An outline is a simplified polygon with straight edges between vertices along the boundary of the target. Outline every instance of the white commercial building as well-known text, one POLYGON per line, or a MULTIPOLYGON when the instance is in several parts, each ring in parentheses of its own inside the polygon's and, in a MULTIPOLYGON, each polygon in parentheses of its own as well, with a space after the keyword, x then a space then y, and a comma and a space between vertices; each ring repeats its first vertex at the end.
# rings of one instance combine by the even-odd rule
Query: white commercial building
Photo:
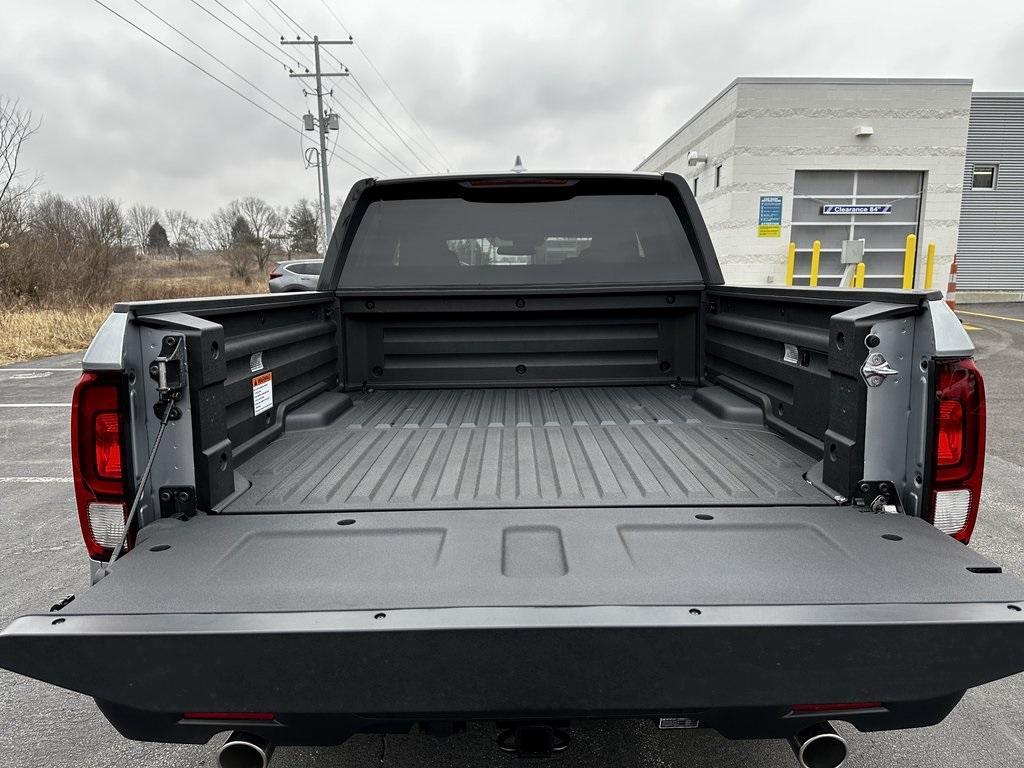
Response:
POLYGON ((957 244, 973 83, 966 79, 884 79, 738 78, 645 159, 637 170, 677 172, 689 180, 704 214, 728 282, 784 284, 789 242, 796 243, 795 284, 808 284, 813 241, 821 241, 820 285, 837 285, 842 269, 840 254, 843 241, 865 239, 866 287, 899 287, 902 283, 907 235, 916 235, 914 287, 924 287, 927 245, 935 243, 934 287, 944 289, 957 244))

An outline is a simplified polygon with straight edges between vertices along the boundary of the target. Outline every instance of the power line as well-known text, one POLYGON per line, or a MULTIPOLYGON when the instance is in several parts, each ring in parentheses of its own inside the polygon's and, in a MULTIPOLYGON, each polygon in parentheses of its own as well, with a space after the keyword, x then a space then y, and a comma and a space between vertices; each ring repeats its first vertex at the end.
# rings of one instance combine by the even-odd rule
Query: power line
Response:
MULTIPOLYGON (((271 48, 276 50, 277 45, 276 41, 271 40, 265 36, 249 24, 246 20, 241 17, 233 10, 227 6, 220 0, 212 0, 221 8, 228 13, 261 39, 271 46, 271 48)), ((299 66, 297 60, 295 65, 299 66)))
MULTIPOLYGON (((365 136, 361 134, 349 121, 339 115, 341 120, 352 132, 385 158, 391 165, 406 173, 413 174, 412 169, 371 130, 362 123, 333 93, 329 91, 328 96, 330 101, 352 119, 364 132, 365 136), (370 143, 371 139, 376 145, 370 143)), ((246 4, 266 25, 273 35, 277 35, 283 40, 284 36, 280 34, 280 28, 255 6, 252 0, 243 0, 246 4)), ((357 98, 349 102, 351 106, 356 107, 366 116, 375 121, 382 129, 388 127, 376 114, 368 109, 357 98)), ((288 22, 285 11, 274 9, 287 27, 288 22)), ((346 83, 356 95, 361 95, 358 88, 350 83, 346 83)), ((306 55, 301 56, 310 67, 313 63, 306 55)), ((299 51, 296 51, 297 64, 301 69, 302 65, 298 63, 299 51)), ((257 32, 263 40, 268 38, 257 32)), ((306 71, 310 71, 307 65, 306 71)))
MULTIPOLYGON (((208 9, 203 6, 195 0, 189 0, 191 2, 217 21, 240 37, 244 40, 252 45, 259 51, 263 53, 277 63, 282 64, 282 66, 290 72, 292 69, 290 65, 285 62, 283 62, 275 56, 269 53, 261 46, 256 43, 246 35, 235 28, 219 17, 214 14, 208 9)), ((216 4, 222 8, 230 14, 249 29, 256 35, 261 39, 273 46, 277 44, 268 38, 256 29, 249 24, 242 18, 238 16, 235 12, 218 0, 213 0, 216 4)), ((360 157, 360 161, 380 175, 386 175, 385 173, 360 157)), ((294 117, 298 120, 298 115, 296 115, 290 111, 287 107, 283 107, 287 111, 294 117)), ((352 152, 339 147, 340 151, 344 151, 349 153, 356 157, 359 157, 352 152)), ((296 66, 301 67, 301 65, 296 60, 296 66)), ((273 100, 281 106, 280 103, 273 100)), ((385 157, 386 161, 389 158, 385 157)), ((212 56, 208 51, 206 52, 212 56)), ((265 19, 266 21, 265 17, 260 16, 265 19)), ((355 133, 354 129, 352 133, 355 133)), ((138 0, 133 1, 138 2, 138 0)), ((332 151, 332 156, 334 154, 332 151)))
POLYGON ((412 170, 396 155, 387 148, 384 144, 374 137, 372 132, 363 125, 346 107, 340 100, 330 94, 328 99, 343 111, 362 129, 363 133, 359 133, 348 121, 341 117, 342 121, 352 130, 353 134, 360 138, 392 165, 401 171, 412 174, 412 170), (380 150, 369 142, 370 138, 378 143, 380 150))
MULTIPOLYGON (((403 110, 417 127, 447 167, 451 166, 450 162, 416 118, 414 114, 409 110, 384 76, 370 58, 358 41, 354 41, 354 46, 360 53, 403 110)), ((345 34, 352 36, 344 23, 330 5, 324 0, 320 0, 321 3, 339 25, 345 34)))
POLYGON ((292 26, 294 31, 299 33, 308 35, 277 3, 272 0, 267 0, 268 4, 276 11, 278 15, 284 22, 287 28, 289 22, 292 26))
POLYGON ((357 93, 370 103, 376 113, 364 109, 365 112, 373 117, 379 125, 389 130, 410 153, 422 165, 429 170, 434 170, 429 163, 407 143, 406 139, 414 144, 429 156, 429 152, 406 131, 389 118, 364 88, 353 74, 351 85, 357 93))
POLYGON ((278 34, 277 28, 254 4, 251 0, 243 0, 248 7, 272 30, 273 30, 275 34, 278 34))
MULTIPOLYGON (((296 128, 246 95, 189 58, 171 47, 164 42, 147 31, 100 0, 92 0, 97 4, 151 40, 232 92, 291 131, 295 132, 304 137, 302 131, 296 128)), ((341 160, 361 173, 366 173, 367 171, 343 157, 339 157, 341 160)))
POLYGON ((382 117, 387 125, 399 140, 420 163, 429 171, 433 170, 431 166, 423 160, 421 156, 417 153, 412 148, 398 132, 375 101, 370 96, 363 87, 357 78, 353 75, 352 79, 357 88, 359 89, 374 108, 382 117))
POLYGON ((287 70, 290 66, 288 62, 279 58, 275 55, 270 53, 250 38, 229 24, 200 3, 196 0, 190 0, 190 2, 243 40, 287 70))
MULTIPOLYGON (((390 120, 353 75, 352 80, 364 96, 381 116, 387 126, 412 155, 428 172, 433 170, 430 164, 425 161, 408 143, 398 132, 390 120)), ((307 37, 310 37, 309 33, 274 0, 267 0, 267 2, 288 20, 294 28, 307 37)), ((326 54, 332 58, 340 65, 345 66, 331 51, 327 50, 326 54)))
POLYGON ((290 109, 221 59, 191 37, 159 15, 139 0, 132 0, 139 6, 159 21, 198 48, 222 66, 231 72, 291 116, 298 117, 290 109))

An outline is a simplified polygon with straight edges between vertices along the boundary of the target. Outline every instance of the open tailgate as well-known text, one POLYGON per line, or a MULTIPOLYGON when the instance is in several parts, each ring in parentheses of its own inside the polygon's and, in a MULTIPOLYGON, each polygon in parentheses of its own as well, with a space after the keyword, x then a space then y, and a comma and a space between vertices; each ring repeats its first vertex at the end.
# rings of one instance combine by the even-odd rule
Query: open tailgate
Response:
POLYGON ((885 728, 941 720, 965 689, 1024 670, 1024 586, 986 559, 917 518, 838 508, 722 507, 436 511, 429 516, 408 512, 204 516, 152 525, 106 578, 58 613, 22 617, 0 634, 0 666, 96 697, 107 712, 133 712, 118 728, 140 738, 187 739, 178 732, 146 727, 146 716, 177 725, 186 712, 267 712, 286 725, 290 716, 338 715, 408 719, 549 716, 627 716, 734 708, 778 708, 783 715, 796 703, 872 701, 892 716, 871 721, 885 728), (908 702, 943 702, 908 716, 908 702))

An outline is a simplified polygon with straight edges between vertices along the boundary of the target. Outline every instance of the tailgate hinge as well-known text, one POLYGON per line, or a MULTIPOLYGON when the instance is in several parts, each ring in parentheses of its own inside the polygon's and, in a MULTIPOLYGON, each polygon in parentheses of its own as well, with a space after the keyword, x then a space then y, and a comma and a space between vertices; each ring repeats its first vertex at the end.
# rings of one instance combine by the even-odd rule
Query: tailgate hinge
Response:
POLYGON ((161 517, 177 517, 184 520, 190 519, 196 515, 196 495, 195 488, 191 486, 164 486, 160 488, 158 496, 160 504, 161 517))
POLYGON ((857 506, 866 507, 876 514, 902 514, 904 510, 899 495, 896 491, 895 484, 889 481, 870 481, 862 480, 857 486, 857 491, 854 502, 857 506))
POLYGON ((159 400, 154 406, 154 412, 158 418, 162 419, 166 408, 171 407, 169 420, 181 419, 181 410, 172 403, 181 399, 185 381, 185 366, 184 345, 181 337, 168 335, 163 338, 160 355, 149 364, 149 376, 157 382, 157 390, 159 394, 159 400))

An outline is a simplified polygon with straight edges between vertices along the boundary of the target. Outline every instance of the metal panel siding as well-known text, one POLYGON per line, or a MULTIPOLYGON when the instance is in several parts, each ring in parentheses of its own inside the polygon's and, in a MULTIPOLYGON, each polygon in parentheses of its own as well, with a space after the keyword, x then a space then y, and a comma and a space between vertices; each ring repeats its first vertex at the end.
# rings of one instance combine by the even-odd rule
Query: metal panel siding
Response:
POLYGON ((1000 95, 978 94, 973 96, 964 175, 958 248, 958 288, 993 290, 1024 290, 1024 94, 1000 95), (974 164, 992 164, 998 166, 995 190, 971 190, 974 164))

